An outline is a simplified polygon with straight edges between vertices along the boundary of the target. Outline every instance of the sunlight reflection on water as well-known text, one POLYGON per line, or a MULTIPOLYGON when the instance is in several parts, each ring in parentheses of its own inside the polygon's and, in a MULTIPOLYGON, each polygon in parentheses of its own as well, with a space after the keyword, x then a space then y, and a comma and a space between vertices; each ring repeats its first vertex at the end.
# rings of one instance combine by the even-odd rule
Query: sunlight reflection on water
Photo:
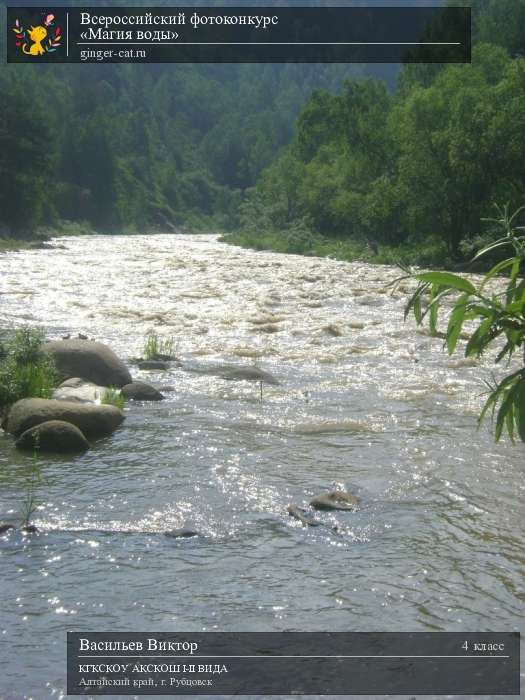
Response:
MULTIPOLYGON (((139 355, 148 331, 171 337, 187 366, 208 369, 215 363, 254 364, 278 377, 279 385, 264 385, 262 403, 259 385, 176 368, 166 373, 133 371, 138 379, 175 386, 160 405, 127 405, 124 427, 78 459, 40 457, 45 477, 37 519, 43 534, 30 538, 12 532, 0 537, 0 565, 3 573, 0 628, 6 672, 0 682, 0 691, 20 697, 19 679, 29 651, 40 643, 43 651, 26 666, 24 692, 37 698, 60 697, 64 689, 65 630, 282 630, 289 629, 462 630, 521 629, 525 595, 523 446, 493 445, 488 427, 475 432, 476 416, 483 400, 481 381, 492 373, 491 356, 480 362, 445 356, 441 341, 418 333, 402 319, 406 292, 389 293, 385 286, 398 275, 394 268, 240 250, 218 243, 215 236, 157 236, 61 238, 64 249, 11 253, 0 257, 0 293, 3 327, 28 322, 41 324, 50 336, 83 333, 109 344, 126 360, 139 355), (334 487, 350 489, 363 499, 356 513, 321 513, 325 527, 306 529, 285 514, 288 503, 305 506, 315 493, 334 487), (192 527, 202 536, 180 540, 163 537, 164 529, 192 527)), ((15 520, 28 471, 28 457, 15 452, 10 439, 0 435, 0 520, 15 520)))

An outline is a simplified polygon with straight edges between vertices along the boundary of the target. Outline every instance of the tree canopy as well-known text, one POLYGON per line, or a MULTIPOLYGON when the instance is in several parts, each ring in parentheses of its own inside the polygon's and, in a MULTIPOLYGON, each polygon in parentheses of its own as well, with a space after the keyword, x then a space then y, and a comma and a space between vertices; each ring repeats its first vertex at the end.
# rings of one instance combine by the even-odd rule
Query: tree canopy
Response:
POLYGON ((473 3, 474 41, 471 64, 431 65, 406 65, 401 72, 398 91, 391 93, 382 81, 372 78, 347 80, 339 93, 318 89, 300 111, 292 141, 262 174, 248 196, 258 201, 258 220, 267 226, 245 236, 244 243, 271 234, 277 243, 298 218, 308 222, 314 251, 319 250, 319 237, 368 243, 375 251, 382 246, 406 247, 414 251, 436 244, 441 261, 454 261, 470 253, 480 233, 480 219, 489 215, 495 202, 508 202, 513 210, 525 202, 525 66, 523 37, 525 33, 525 0, 477 0, 473 3), (260 215, 266 205, 267 216, 260 215))
POLYGON ((234 225, 243 190, 254 185, 261 172, 292 138, 294 119, 314 88, 338 90, 350 68, 342 65, 296 65, 100 64, 35 66, 10 64, 0 68, 0 88, 3 103, 0 118, 0 171, 3 185, 0 194, 0 226, 15 236, 29 235, 39 223, 52 225, 63 219, 86 222, 100 231, 144 230, 177 223, 234 225))

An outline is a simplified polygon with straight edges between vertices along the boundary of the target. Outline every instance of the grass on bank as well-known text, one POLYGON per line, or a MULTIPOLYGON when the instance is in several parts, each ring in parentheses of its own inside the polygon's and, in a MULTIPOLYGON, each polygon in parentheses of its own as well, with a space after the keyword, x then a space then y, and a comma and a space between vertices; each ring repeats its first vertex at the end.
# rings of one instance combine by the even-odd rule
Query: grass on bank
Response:
POLYGON ((105 391, 101 399, 101 404, 107 405, 111 405, 116 407, 122 411, 125 406, 125 398, 117 388, 110 386, 105 391))
POLYGON ((0 338, 0 408, 8 406, 23 398, 50 398, 57 383, 57 372, 52 358, 41 349, 45 338, 41 330, 27 327, 22 327, 0 338))
POLYGON ((400 263, 429 267, 437 266, 453 268, 458 266, 450 257, 443 241, 436 238, 413 244, 406 243, 396 246, 378 245, 376 252, 365 243, 349 239, 332 239, 311 235, 294 235, 294 232, 271 233, 263 234, 239 231, 224 234, 220 240, 227 243, 256 250, 269 250, 281 253, 289 253, 325 257, 350 262, 357 261, 375 264, 389 264, 394 265, 400 263))
POLYGON ((156 333, 152 332, 147 335, 143 350, 143 357, 147 360, 154 360, 163 357, 169 357, 173 356, 176 350, 176 342, 172 337, 160 338, 156 333))
POLYGON ((11 252, 20 250, 31 249, 37 248, 42 246, 45 241, 41 239, 35 240, 29 240, 6 238, 0 238, 0 253, 5 252, 11 252))

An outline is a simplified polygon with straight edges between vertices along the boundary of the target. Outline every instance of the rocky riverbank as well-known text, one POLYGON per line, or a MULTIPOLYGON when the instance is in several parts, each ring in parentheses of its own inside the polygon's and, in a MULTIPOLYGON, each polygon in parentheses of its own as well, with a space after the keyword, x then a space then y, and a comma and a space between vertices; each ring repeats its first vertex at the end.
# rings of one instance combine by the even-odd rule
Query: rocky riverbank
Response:
MULTIPOLYGON (((34 455, 43 453, 80 454, 89 450, 92 442, 115 432, 125 420, 124 401, 136 402, 163 401, 163 391, 175 391, 175 386, 164 385, 158 388, 143 381, 134 380, 130 368, 105 344, 80 336, 73 339, 69 337, 44 343, 41 350, 53 361, 59 382, 50 398, 22 398, 4 410, 1 428, 14 438, 16 448, 34 455), (108 394, 112 396, 117 405, 106 402, 108 394)), ((142 370, 165 371, 175 366, 192 373, 214 375, 229 381, 246 381, 259 384, 262 401, 264 384, 275 385, 281 383, 274 375, 255 366, 224 364, 199 365, 182 363, 177 357, 164 353, 158 353, 146 358, 135 358, 130 360, 131 367, 135 366, 142 370)), ((343 491, 320 493, 310 503, 312 510, 356 510, 358 503, 357 497, 343 491)), ((304 526, 321 525, 312 512, 291 504, 286 512, 304 526)), ((164 531, 167 536, 175 538, 194 536, 199 532, 185 528, 164 531)), ((0 535, 16 528, 12 523, 0 524, 0 535)), ((27 522, 22 529, 25 534, 37 532, 37 528, 27 522)))

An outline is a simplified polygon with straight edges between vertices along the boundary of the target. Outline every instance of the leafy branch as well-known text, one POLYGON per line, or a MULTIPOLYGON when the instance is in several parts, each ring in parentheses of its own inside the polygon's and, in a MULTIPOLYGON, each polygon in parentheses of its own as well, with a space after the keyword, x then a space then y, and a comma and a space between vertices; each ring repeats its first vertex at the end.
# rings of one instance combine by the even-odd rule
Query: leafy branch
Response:
MULTIPOLYGON (((451 296, 455 298, 445 334, 445 344, 450 355, 454 353, 465 322, 476 322, 477 326, 467 342, 465 349, 465 357, 479 357, 498 339, 503 340, 503 346, 495 360, 496 364, 506 360, 508 365, 516 351, 521 350, 525 365, 525 281, 522 271, 525 260, 525 227, 515 225, 525 206, 510 214, 508 205, 497 208, 497 218, 484 220, 496 225, 501 231, 502 235, 479 251, 474 260, 500 249, 511 248, 512 255, 493 266, 477 286, 462 276, 446 272, 417 272, 404 268, 406 274, 393 282, 395 286, 408 278, 417 280, 419 284, 405 306, 405 321, 411 313, 419 326, 427 319, 432 335, 438 335, 438 316, 444 300, 451 296), (502 293, 490 293, 487 287, 489 281, 501 275, 507 275, 507 283, 502 293)), ((490 392, 479 418, 479 424, 489 412, 495 422, 495 438, 497 442, 505 429, 513 442, 516 436, 525 443, 525 367, 504 378, 501 382, 488 385, 490 392)))

